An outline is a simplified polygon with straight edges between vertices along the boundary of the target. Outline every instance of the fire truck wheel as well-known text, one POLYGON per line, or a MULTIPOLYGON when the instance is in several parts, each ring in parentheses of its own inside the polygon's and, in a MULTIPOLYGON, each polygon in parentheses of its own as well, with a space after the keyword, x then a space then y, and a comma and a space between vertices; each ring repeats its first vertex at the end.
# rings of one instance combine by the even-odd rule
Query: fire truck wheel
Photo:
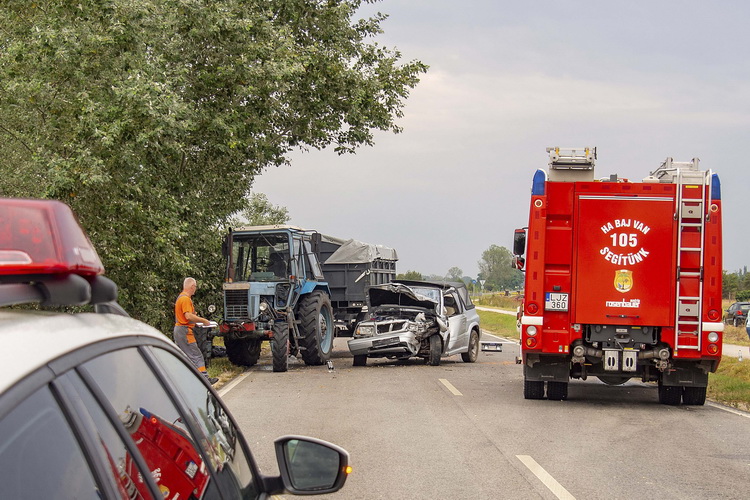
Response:
POLYGON ((684 404, 689 405, 704 405, 706 398, 706 387, 685 387, 682 396, 684 404))
POLYGON ((672 405, 672 406, 679 405, 681 400, 683 390, 682 386, 669 386, 663 385, 661 381, 659 381, 658 390, 659 401, 661 404, 672 405))
POLYGON ((442 344, 440 336, 438 334, 434 334, 429 338, 430 346, 428 361, 429 365, 434 366, 439 366, 441 359, 442 344))
POLYGON ((469 350, 465 353, 460 354, 464 362, 472 363, 476 361, 478 357, 479 349, 479 336, 476 330, 472 330, 470 337, 468 349, 469 350))
POLYGON ((544 395, 544 381, 530 381, 524 378, 524 399, 543 399, 544 395))
POLYGON ((550 400, 558 400, 556 401, 566 400, 568 395, 568 382, 563 382, 549 381, 547 384, 547 398, 550 400))
POLYGON ((353 361, 353 366, 366 366, 367 360, 367 356, 365 355, 355 355, 353 361))
POLYGON ((234 339, 229 337, 225 337, 225 344, 227 356, 230 362, 235 365, 249 367, 256 364, 260 355, 261 341, 257 340, 243 339, 234 339))
POLYGON ((289 345, 289 333, 288 324, 285 322, 278 322, 273 324, 273 336, 271 339, 271 347, 273 362, 273 372, 286 372, 288 369, 289 345))
POLYGON ((314 291, 300 299, 299 314, 301 339, 299 339, 300 349, 304 362, 308 365, 323 365, 329 359, 333 344, 334 330, 335 326, 330 299, 326 293, 319 291, 314 291))

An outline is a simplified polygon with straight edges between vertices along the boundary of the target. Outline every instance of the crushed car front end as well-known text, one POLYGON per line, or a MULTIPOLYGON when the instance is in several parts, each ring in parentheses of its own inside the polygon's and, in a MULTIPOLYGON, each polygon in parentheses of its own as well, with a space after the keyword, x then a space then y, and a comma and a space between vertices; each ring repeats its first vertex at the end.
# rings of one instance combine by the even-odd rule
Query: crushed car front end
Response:
POLYGON ((394 359, 403 359, 415 356, 426 355, 430 346, 426 341, 431 335, 438 334, 444 329, 445 321, 438 315, 441 305, 440 289, 435 289, 433 294, 423 289, 420 293, 405 285, 397 283, 389 283, 370 287, 367 294, 369 318, 359 323, 352 338, 347 344, 353 356, 382 357, 394 359))

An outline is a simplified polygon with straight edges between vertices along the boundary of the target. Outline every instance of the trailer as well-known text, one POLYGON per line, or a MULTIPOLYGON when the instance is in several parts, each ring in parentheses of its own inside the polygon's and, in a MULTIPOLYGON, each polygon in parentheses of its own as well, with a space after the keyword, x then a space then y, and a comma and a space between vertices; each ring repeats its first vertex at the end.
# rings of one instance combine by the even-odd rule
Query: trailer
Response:
POLYGON ((331 293, 331 301, 338 330, 344 336, 351 336, 357 323, 363 319, 366 311, 366 289, 370 286, 388 283, 396 279, 396 264, 398 257, 394 248, 366 243, 352 239, 346 240, 327 235, 322 235, 319 251, 319 257, 322 269, 331 293))
POLYGON ((686 163, 668 159, 639 183, 613 175, 604 179, 594 179, 596 148, 549 148, 549 173, 538 169, 533 179, 528 227, 515 231, 514 251, 517 267, 525 271, 525 286, 520 325, 525 399, 544 399, 558 400, 566 399, 569 380, 595 376, 606 384, 619 385, 633 378, 657 383, 660 403, 704 405, 709 374, 718 368, 722 349, 722 250, 720 182, 716 173, 700 170, 698 158, 686 163))

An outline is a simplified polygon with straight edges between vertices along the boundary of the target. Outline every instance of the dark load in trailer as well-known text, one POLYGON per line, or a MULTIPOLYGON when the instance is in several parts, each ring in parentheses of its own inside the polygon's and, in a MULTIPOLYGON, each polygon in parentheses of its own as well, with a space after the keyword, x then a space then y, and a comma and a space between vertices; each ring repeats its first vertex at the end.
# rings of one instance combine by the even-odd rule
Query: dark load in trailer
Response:
POLYGON ((330 290, 332 307, 337 325, 344 335, 351 336, 357 322, 363 319, 366 302, 366 287, 390 282, 396 278, 396 264, 398 257, 394 249, 380 245, 365 243, 353 239, 345 240, 323 234, 319 247, 319 255, 323 272, 330 290))

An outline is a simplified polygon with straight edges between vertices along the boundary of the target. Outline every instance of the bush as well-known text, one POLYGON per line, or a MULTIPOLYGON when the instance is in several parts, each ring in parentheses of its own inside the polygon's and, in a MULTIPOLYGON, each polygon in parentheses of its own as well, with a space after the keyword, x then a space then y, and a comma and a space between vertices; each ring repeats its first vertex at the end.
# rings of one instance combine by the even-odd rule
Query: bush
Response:
POLYGON ((750 290, 741 290, 743 291, 738 291, 736 295, 736 300, 741 302, 750 301, 750 290))

